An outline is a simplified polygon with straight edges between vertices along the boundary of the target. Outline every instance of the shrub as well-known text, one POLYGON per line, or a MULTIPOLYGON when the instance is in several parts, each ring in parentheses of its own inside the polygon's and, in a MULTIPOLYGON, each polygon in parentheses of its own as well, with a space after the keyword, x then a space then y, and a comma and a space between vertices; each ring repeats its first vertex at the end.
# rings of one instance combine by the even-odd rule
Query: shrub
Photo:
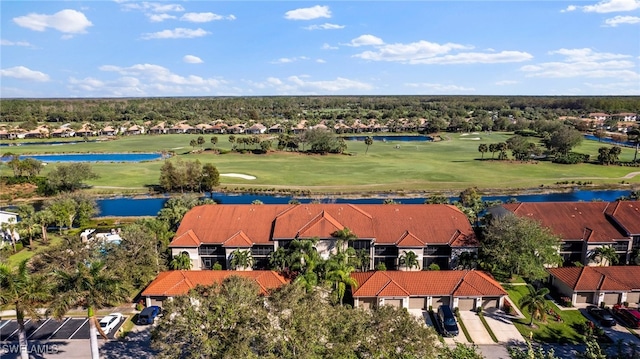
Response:
POLYGON ((212 270, 222 270, 222 265, 218 262, 217 262, 212 266, 212 270))
POLYGON ((387 269, 386 265, 384 264, 386 263, 381 262, 380 263, 379 262, 377 266, 376 264, 376 270, 382 271, 386 271, 387 269))
POLYGON ((439 264, 433 263, 428 266, 429 270, 435 271, 439 271, 440 270, 440 266, 438 265, 439 264))

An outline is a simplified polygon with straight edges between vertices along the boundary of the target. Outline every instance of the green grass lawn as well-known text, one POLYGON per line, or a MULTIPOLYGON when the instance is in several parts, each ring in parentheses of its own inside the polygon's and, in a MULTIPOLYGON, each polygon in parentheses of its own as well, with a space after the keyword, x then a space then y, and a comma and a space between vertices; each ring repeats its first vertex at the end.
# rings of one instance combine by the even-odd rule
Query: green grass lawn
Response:
POLYGON ((546 322, 540 322, 534 319, 535 329, 528 325, 531 317, 529 312, 521 308, 519 304, 522 297, 529 293, 526 286, 505 286, 510 298, 521 310, 526 319, 522 319, 514 321, 515 326, 526 339, 532 336, 534 341, 548 343, 572 343, 570 344, 582 343, 584 336, 578 332, 578 328, 582 323, 586 323, 587 319, 577 310, 561 310, 554 304, 549 301, 548 304, 555 312, 560 314, 563 322, 559 322, 548 316, 546 322))
MULTIPOLYGON (((511 161, 491 161, 491 153, 486 153, 484 162, 477 149, 480 143, 490 144, 505 141, 511 134, 499 133, 485 134, 475 135, 447 134, 448 140, 437 142, 425 142, 375 141, 365 156, 366 146, 363 141, 348 141, 348 155, 311 155, 296 153, 272 152, 268 154, 228 153, 217 155, 212 152, 192 154, 189 142, 199 135, 130 136, 104 142, 54 146, 17 146, 8 148, 3 152, 26 153, 81 152, 138 152, 175 151, 177 156, 172 159, 195 160, 214 164, 221 173, 242 173, 257 176, 256 181, 221 176, 221 186, 230 189, 256 188, 265 189, 298 189, 318 193, 342 193, 422 191, 456 194, 463 189, 475 186, 485 191, 507 190, 511 193, 524 189, 556 186, 557 181, 590 181, 599 186, 617 186, 622 180, 636 187, 640 182, 640 175, 626 180, 622 177, 640 168, 586 164, 572 165, 561 165, 548 162, 522 163, 511 161)), ((147 192, 146 186, 158 183, 161 160, 138 163, 98 163, 91 165, 101 178, 87 182, 96 193, 147 192)), ((575 151, 597 156, 597 149, 605 144, 585 140, 575 151)), ((218 135, 218 149, 229 150, 228 135, 218 135)), ((633 159, 633 149, 624 148, 620 160, 627 161, 633 159)), ((0 170, 3 175, 11 175, 10 169, 3 165, 0 170)), ((205 148, 211 148, 210 135, 205 135, 205 148)))
POLYGON ((49 247, 49 246, 56 245, 61 243, 63 239, 61 236, 52 233, 48 233, 49 242, 45 243, 39 241, 33 240, 33 248, 29 248, 25 246, 22 250, 14 254, 10 255, 7 260, 7 264, 11 266, 17 266, 21 262, 32 257, 37 253, 49 247))

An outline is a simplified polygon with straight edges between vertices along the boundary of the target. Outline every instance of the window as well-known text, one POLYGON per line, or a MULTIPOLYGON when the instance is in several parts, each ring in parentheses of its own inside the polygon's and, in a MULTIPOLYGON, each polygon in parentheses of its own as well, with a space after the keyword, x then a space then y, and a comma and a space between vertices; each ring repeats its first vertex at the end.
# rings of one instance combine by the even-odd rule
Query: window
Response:
POLYGON ((251 249, 251 253, 253 257, 260 256, 267 256, 272 252, 274 251, 273 246, 269 245, 254 245, 251 249))
POLYGON ((451 249, 449 246, 443 245, 430 245, 426 247, 425 247, 423 251, 423 255, 428 256, 447 256, 447 257, 451 255, 451 249))
POLYGON ((617 241, 613 246, 616 251, 620 251, 625 252, 628 250, 628 246, 629 242, 627 241, 617 241))
POLYGON ((567 242, 563 242, 562 245, 561 251, 566 252, 582 252, 583 245, 583 241, 569 241, 567 242))
POLYGON ((371 241, 369 240, 356 240, 352 241, 349 241, 348 245, 356 250, 364 249, 368 251, 370 249, 371 245, 371 241))
POLYGON ((220 245, 201 245, 198 249, 198 254, 201 255, 212 255, 220 253, 222 254, 223 253, 222 248, 220 245))
POLYGON ((398 253, 398 248, 394 246, 375 246, 375 256, 390 256, 397 257, 398 253))

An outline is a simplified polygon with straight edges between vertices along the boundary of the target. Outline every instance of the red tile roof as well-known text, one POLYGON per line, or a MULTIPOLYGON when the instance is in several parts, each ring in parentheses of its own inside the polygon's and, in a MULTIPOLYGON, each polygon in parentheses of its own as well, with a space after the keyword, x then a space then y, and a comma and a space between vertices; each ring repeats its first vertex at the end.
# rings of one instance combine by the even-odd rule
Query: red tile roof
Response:
POLYGON ((433 296, 452 295, 461 297, 501 296, 507 294, 500 284, 484 272, 472 270, 459 271, 452 270, 448 271, 390 271, 358 272, 352 273, 351 277, 355 279, 359 285, 353 293, 353 297, 387 297, 410 296, 433 296))
POLYGON ((605 243, 628 238, 625 234, 618 230, 615 225, 606 219, 605 212, 610 204, 606 202, 527 202, 529 203, 505 204, 503 207, 519 216, 533 219, 538 221, 544 226, 550 228, 553 233, 559 236, 564 240, 585 240, 590 243, 605 243))
POLYGON ((607 207, 606 214, 610 217, 630 235, 640 235, 640 201, 619 201, 611 203, 611 205, 607 207))
POLYGON ((618 290, 623 291, 640 290, 640 266, 610 266, 606 267, 571 267, 551 268, 547 271, 557 279, 576 291, 618 290))
POLYGON ((439 204, 429 205, 366 205, 338 204, 302 204, 298 205, 206 205, 195 207, 185 215, 172 242, 171 247, 193 246, 194 241, 199 243, 224 244, 241 230, 252 244, 267 244, 272 240, 300 238, 331 238, 332 233, 347 227, 361 239, 374 239, 377 244, 397 244, 406 239, 413 246, 420 242, 427 244, 449 244, 455 246, 475 246, 479 245, 467 217, 455 206, 439 204), (189 231, 194 232, 186 239, 182 237, 189 231), (412 238, 407 239, 407 233, 411 234, 412 238))
POLYGON ((227 271, 193 270, 189 271, 181 270, 179 271, 168 271, 160 273, 147 287, 142 293, 141 296, 166 297, 172 297, 186 294, 198 285, 202 285, 206 286, 221 282, 225 279, 232 276, 239 276, 254 279, 259 286, 262 294, 267 294, 270 290, 278 288, 289 282, 275 271, 227 271))

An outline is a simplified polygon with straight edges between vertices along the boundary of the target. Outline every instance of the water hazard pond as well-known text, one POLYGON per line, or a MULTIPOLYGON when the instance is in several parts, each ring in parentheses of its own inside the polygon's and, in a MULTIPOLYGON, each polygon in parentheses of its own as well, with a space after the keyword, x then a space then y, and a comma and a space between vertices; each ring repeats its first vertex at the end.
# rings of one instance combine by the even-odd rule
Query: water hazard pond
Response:
MULTIPOLYGON (((61 162, 137 162, 157 160, 162 158, 162 154, 158 153, 91 153, 89 154, 62 154, 40 155, 21 155, 19 159, 32 158, 46 163, 61 162)), ((3 157, 2 160, 7 161, 11 159, 7 157, 3 157)))

